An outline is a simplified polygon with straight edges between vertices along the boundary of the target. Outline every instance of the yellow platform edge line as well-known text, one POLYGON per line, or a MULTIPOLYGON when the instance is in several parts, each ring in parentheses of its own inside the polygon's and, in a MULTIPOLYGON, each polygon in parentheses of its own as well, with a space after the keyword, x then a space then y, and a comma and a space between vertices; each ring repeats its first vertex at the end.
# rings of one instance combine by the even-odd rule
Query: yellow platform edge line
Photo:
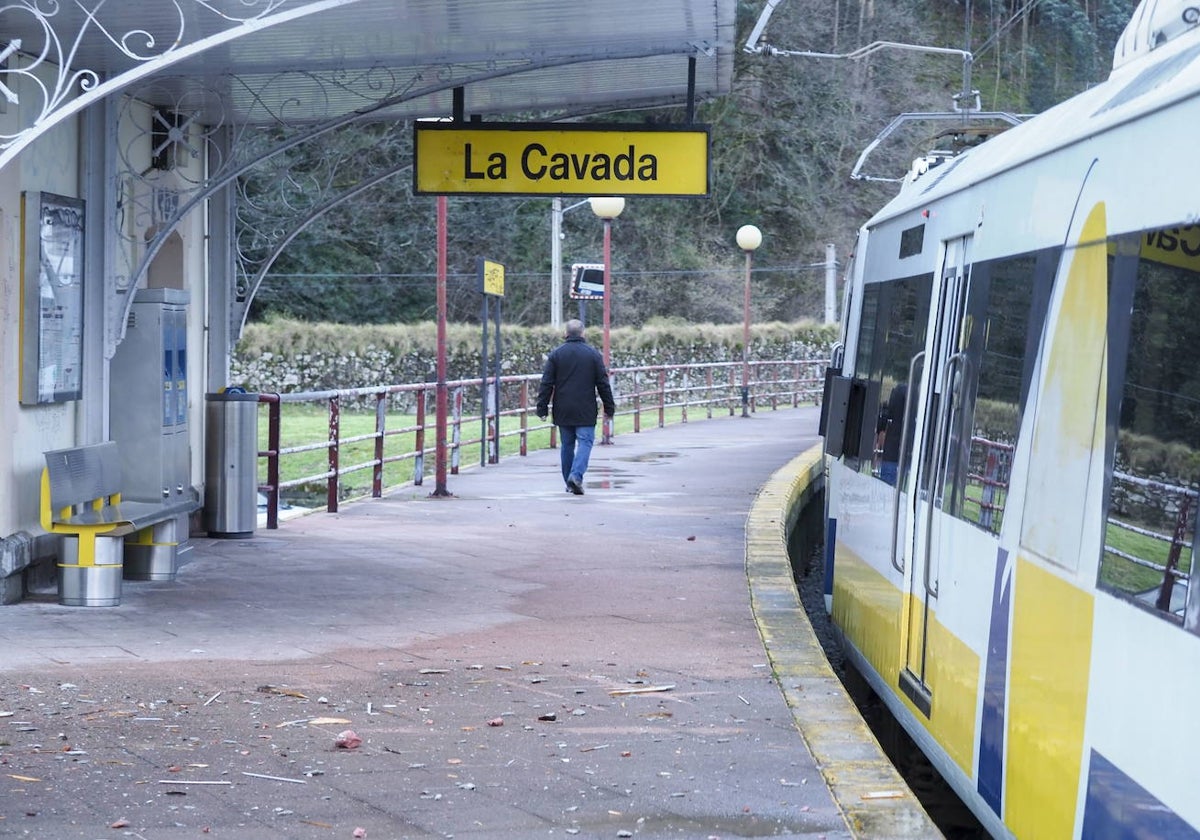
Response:
POLYGON ((825 782, 852 835, 863 840, 882 838, 930 838, 942 836, 903 778, 888 759, 827 660, 798 596, 787 548, 787 524, 802 505, 810 502, 824 480, 823 448, 817 445, 801 454, 774 473, 759 490, 748 517, 745 534, 745 564, 754 618, 775 678, 789 706, 796 727, 817 764, 825 782))

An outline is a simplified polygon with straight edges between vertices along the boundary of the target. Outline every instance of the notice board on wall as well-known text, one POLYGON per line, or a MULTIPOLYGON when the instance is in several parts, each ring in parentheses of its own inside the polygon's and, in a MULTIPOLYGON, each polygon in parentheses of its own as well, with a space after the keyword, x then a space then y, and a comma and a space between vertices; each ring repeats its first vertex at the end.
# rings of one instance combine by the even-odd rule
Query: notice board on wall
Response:
POLYGON ((22 194, 22 237, 21 400, 22 404, 45 404, 79 399, 82 394, 83 335, 84 205, 83 200, 42 192, 22 194))

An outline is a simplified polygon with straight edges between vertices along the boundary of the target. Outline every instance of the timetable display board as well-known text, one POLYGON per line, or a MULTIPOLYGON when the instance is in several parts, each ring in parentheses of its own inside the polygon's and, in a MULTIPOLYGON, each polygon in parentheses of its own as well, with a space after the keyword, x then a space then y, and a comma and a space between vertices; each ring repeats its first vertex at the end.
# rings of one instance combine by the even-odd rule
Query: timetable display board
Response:
POLYGON ((82 200, 43 192, 22 194, 22 260, 21 375, 20 402, 31 405, 79 400, 82 395, 84 239, 84 204, 82 200))

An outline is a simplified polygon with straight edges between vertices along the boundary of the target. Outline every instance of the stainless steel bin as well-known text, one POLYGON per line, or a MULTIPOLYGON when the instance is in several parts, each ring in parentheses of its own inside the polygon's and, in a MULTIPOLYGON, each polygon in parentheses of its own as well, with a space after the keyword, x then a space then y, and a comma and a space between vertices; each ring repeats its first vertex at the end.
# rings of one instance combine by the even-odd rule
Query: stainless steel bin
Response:
POLYGON ((256 529, 258 513, 257 470, 257 428, 258 394, 225 391, 206 395, 205 497, 204 520, 209 537, 250 538, 256 529))

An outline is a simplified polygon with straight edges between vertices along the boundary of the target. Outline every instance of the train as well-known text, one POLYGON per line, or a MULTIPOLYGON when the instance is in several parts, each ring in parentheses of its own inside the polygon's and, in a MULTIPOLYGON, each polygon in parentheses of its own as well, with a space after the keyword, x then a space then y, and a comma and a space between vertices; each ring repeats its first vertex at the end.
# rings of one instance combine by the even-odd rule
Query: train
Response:
POLYGON ((860 229, 845 284, 841 335, 827 371, 821 421, 826 467, 824 573, 826 604, 848 658, 993 837, 1027 838, 1200 838, 1200 800, 1192 773, 1200 749, 1200 566, 1195 559, 1200 497, 1200 264, 1200 5, 1184 0, 1142 0, 1118 42, 1109 79, 958 154, 931 153, 916 160, 892 199, 860 229))

